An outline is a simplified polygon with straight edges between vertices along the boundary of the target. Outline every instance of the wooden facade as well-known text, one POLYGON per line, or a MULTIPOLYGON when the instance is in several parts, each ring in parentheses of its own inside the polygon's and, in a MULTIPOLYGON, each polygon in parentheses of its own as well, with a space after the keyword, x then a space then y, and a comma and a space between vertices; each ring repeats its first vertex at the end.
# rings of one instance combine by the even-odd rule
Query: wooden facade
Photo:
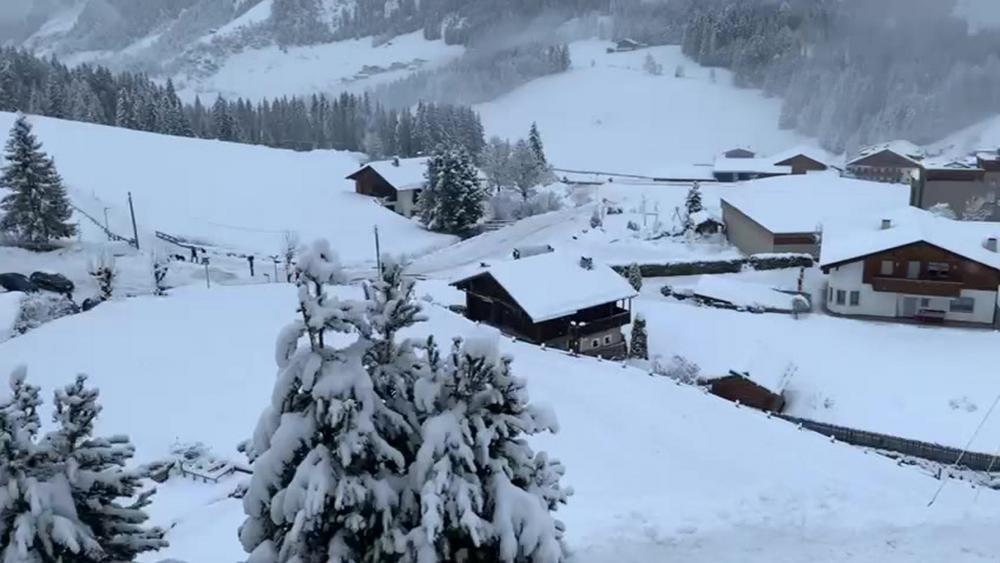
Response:
POLYGON ((358 194, 385 199, 387 201, 394 201, 398 198, 398 193, 395 187, 387 181, 370 166, 365 167, 346 178, 355 182, 355 190, 358 194))
POLYGON ((913 173, 919 166, 917 162, 890 150, 886 149, 850 162, 847 166, 848 173, 853 177, 888 183, 909 182, 913 173))
POLYGON ((799 154, 789 158, 775 163, 776 166, 790 166, 793 175, 801 175, 813 171, 824 171, 828 169, 827 165, 804 154, 799 154))
MULTIPOLYGON (((851 260, 851 262, 863 259, 863 283, 872 285, 874 291, 948 297, 958 297, 963 289, 987 291, 996 291, 1000 281, 1000 271, 952 252, 925 242, 918 242, 851 260)), ((831 264, 823 267, 824 273, 842 264, 831 264)))
POLYGON ((755 158, 756 154, 752 151, 742 148, 736 148, 727 151, 722 155, 726 158, 735 159, 748 159, 755 158))
POLYGON ((466 294, 466 316, 471 320, 488 324, 525 341, 588 354, 612 358, 623 357, 628 350, 620 329, 631 323, 631 314, 628 301, 597 304, 565 316, 536 323, 506 290, 488 272, 459 282, 454 285, 466 294), (593 337, 598 337, 598 346, 592 345, 593 337))

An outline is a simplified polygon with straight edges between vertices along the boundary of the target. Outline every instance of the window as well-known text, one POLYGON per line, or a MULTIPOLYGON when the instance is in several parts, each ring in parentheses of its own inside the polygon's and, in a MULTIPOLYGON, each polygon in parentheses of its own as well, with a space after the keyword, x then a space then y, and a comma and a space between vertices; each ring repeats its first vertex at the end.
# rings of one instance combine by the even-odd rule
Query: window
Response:
POLYGON ((591 342, 591 348, 595 348, 595 349, 600 347, 600 341, 597 339, 593 339, 591 342))
POLYGON ((920 307, 923 308, 929 308, 930 306, 930 299, 928 298, 921 298, 920 301, 920 307))
POLYGON ((974 313, 975 301, 972 297, 960 297, 950 301, 950 312, 963 313, 974 313))
POLYGON ((852 306, 858 306, 860 303, 860 291, 851 291, 849 297, 849 304, 852 306))
POLYGON ((927 268, 928 277, 935 279, 948 279, 950 272, 950 264, 945 262, 929 262, 927 268))
POLYGON ((890 276, 894 275, 894 271, 895 267, 894 262, 890 260, 883 260, 881 263, 881 275, 886 276, 890 276))
POLYGON ((846 291, 844 290, 837 290, 836 293, 836 304, 840 305, 844 305, 845 304, 846 296, 846 291))
POLYGON ((828 287, 828 302, 832 303, 834 298, 834 290, 832 287, 828 287))
POLYGON ((907 279, 919 279, 921 270, 921 262, 917 261, 909 261, 907 271, 907 279))
POLYGON ((609 335, 605 335, 604 338, 604 345, 610 345, 612 342, 612 337, 609 335))

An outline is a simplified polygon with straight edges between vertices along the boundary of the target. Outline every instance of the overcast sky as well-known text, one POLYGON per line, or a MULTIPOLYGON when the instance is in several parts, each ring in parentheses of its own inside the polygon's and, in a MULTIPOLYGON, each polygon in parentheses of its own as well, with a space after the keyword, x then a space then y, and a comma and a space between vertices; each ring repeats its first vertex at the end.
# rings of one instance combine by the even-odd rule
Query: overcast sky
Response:
POLYGON ((0 4, 3 4, 3 8, 0 11, 0 21, 8 21, 15 20, 22 18, 31 4, 32 0, 0 0, 0 4))

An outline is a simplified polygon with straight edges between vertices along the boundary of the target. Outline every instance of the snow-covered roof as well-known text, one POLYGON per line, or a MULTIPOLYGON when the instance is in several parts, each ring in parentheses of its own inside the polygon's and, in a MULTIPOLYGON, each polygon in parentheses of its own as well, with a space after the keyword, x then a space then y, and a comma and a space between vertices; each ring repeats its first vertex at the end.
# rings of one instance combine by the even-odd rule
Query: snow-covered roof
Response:
POLYGON ((710 182, 714 182, 713 167, 707 164, 686 164, 670 163, 654 167, 649 175, 655 180, 668 181, 672 180, 683 181, 689 181, 694 180, 710 182))
POLYGON ((947 219, 915 207, 903 207, 887 212, 833 221, 824 226, 820 258, 821 267, 846 263, 880 252, 920 242, 925 242, 992 268, 1000 270, 1000 254, 985 248, 986 239, 1000 237, 1000 223, 961 221, 947 219), (890 226, 883 229, 882 220, 890 220, 890 226))
POLYGON ((773 160, 768 158, 730 158, 723 156, 719 156, 714 163, 714 171, 718 173, 746 173, 769 174, 791 174, 792 170, 790 166, 778 166, 773 164, 773 160))
POLYGON ((709 221, 713 221, 720 224, 722 223, 722 219, 716 214, 704 209, 703 210, 690 214, 689 218, 694 225, 700 225, 709 221))
POLYGON ((967 170, 980 170, 975 157, 948 158, 946 157, 927 158, 920 163, 922 168, 926 170, 942 171, 967 170))
POLYGON ((428 157, 414 157, 416 158, 394 159, 369 162, 351 176, 368 167, 375 171, 398 191, 423 189, 425 181, 425 173, 427 165, 428 157))
POLYGON ((776 177, 741 183, 730 192, 722 196, 722 200, 740 211, 754 221, 773 233, 817 233, 827 219, 894 209, 908 204, 910 193, 909 186, 887 184, 844 178, 835 172, 818 172, 813 174, 776 177))
POLYGON ((692 291, 696 295, 724 301, 737 306, 752 307, 759 307, 776 310, 783 310, 792 311, 794 296, 790 294, 778 291, 766 285, 741 281, 728 276, 712 275, 704 275, 699 278, 692 291))
POLYGON ((917 163, 926 156, 925 150, 919 146, 909 141, 903 140, 894 140, 892 141, 870 145, 861 148, 853 159, 848 163, 851 164, 878 153, 885 151, 891 152, 912 162, 917 163))
POLYGON ((794 375, 797 369, 787 356, 776 350, 764 339, 757 339, 754 346, 748 348, 745 354, 737 354, 731 369, 734 374, 742 376, 774 393, 779 394, 783 392, 794 375))
POLYGON ((804 156, 831 167, 837 160, 834 156, 822 149, 817 147, 803 145, 787 149, 769 156, 768 160, 775 164, 788 160, 797 156, 804 156))
POLYGON ((586 269, 580 266, 580 258, 561 253, 548 253, 521 259, 499 262, 452 282, 452 285, 486 274, 496 280, 531 318, 536 323, 569 315, 583 309, 602 304, 635 297, 637 293, 627 280, 608 266, 595 263, 592 269, 586 269))

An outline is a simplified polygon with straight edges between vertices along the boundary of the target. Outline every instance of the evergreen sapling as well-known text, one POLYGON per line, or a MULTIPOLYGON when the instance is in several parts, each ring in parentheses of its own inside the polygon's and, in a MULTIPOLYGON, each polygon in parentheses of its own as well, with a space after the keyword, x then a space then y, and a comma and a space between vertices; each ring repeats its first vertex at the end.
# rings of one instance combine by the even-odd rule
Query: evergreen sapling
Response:
POLYGON ((631 335, 631 340, 629 350, 629 357, 635 359, 648 360, 648 338, 646 325, 646 321, 643 316, 637 315, 633 323, 631 335))

